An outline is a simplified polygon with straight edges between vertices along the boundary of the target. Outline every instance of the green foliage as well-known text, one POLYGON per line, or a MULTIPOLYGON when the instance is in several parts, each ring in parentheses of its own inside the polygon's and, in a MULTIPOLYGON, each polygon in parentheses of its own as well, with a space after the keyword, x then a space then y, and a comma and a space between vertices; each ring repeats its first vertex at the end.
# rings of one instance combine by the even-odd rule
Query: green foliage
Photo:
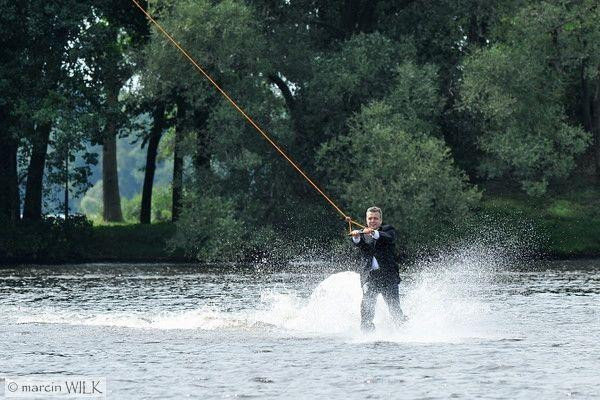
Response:
MULTIPOLYGON (((92 185, 90 181, 91 175, 91 166, 97 165, 97 154, 88 152, 86 148, 86 144, 89 138, 84 131, 68 125, 66 121, 60 120, 51 137, 51 149, 47 155, 46 168, 46 174, 48 185, 55 185, 56 192, 60 193, 59 198, 64 199, 64 189, 67 184, 70 201, 72 201, 71 196, 76 198, 82 196, 92 185), (81 155, 81 163, 76 163, 78 154, 81 155)), ((69 209, 74 208, 71 202, 69 209)), ((61 207, 60 212, 65 212, 61 207)))
POLYGON ((444 100, 439 91, 438 76, 437 68, 431 64, 419 65, 409 60, 399 65, 395 70, 395 78, 393 82, 393 88, 388 96, 384 99, 385 103, 390 105, 394 115, 406 130, 414 134, 439 135, 439 127, 438 122, 443 110, 444 100))
MULTIPOLYGON (((152 208, 151 222, 167 222, 171 220, 172 204, 172 199, 171 194, 172 190, 170 186, 154 186, 152 193, 152 208)), ((138 193, 130 199, 123 199, 122 204, 124 219, 129 222, 138 222, 140 218, 141 200, 141 193, 138 193)))
POLYGON ((553 27, 561 27, 561 22, 566 16, 560 13, 559 6, 550 6, 540 9, 534 6, 522 10, 511 22, 511 30, 506 34, 505 43, 500 43, 473 53, 464 63, 464 76, 461 90, 463 105, 477 117, 481 130, 478 144, 484 155, 479 169, 483 176, 493 179, 510 179, 518 181, 529 195, 539 196, 545 193, 550 182, 567 178, 575 166, 576 160, 585 150, 590 142, 590 135, 578 124, 569 120, 565 103, 567 86, 569 79, 568 72, 562 68, 563 49, 564 42, 553 35, 553 27))
POLYGON ((102 203, 102 181, 100 180, 91 188, 87 191, 81 200, 80 205, 80 212, 87 216, 89 218, 93 219, 101 217, 103 204, 102 203))
POLYGON ((185 261, 182 250, 177 249, 168 249, 167 242, 175 233, 175 225, 171 223, 143 224, 116 224, 95 226, 83 216, 71 216, 67 220, 51 217, 47 217, 38 222, 21 222, 11 230, 0 229, 0 258, 3 262, 26 263, 52 263, 102 261, 185 261))
MULTIPOLYGON (((170 186, 154 186, 152 197, 152 211, 151 220, 153 223, 166 222, 171 220, 172 199, 170 186)), ((80 204, 80 211, 89 218, 99 222, 102 214, 102 181, 98 181, 91 189, 87 191, 80 204)), ((131 199, 127 198, 122 198, 122 204, 124 219, 131 223, 137 223, 139 220, 141 204, 141 194, 139 193, 134 195, 131 199)))
POLYGON ((121 205, 123 213, 123 217, 125 221, 132 223, 139 221, 140 210, 141 208, 141 194, 135 194, 131 199, 125 198, 121 198, 121 205))
POLYGON ((231 201, 215 196, 207 196, 199 197, 194 194, 188 194, 182 212, 181 219, 177 223, 177 233, 169 243, 171 249, 182 248, 188 257, 196 258, 203 261, 235 261, 244 256, 244 250, 246 246, 246 229, 243 223, 237 218, 231 201))
POLYGON ((44 263, 58 262, 73 259, 85 258, 92 243, 92 223, 83 216, 71 216, 66 220, 53 217, 46 217, 40 221, 23 221, 12 229, 0 229, 0 259, 19 261, 44 263))
POLYGON ((347 119, 353 112, 358 111, 363 104, 375 99, 380 99, 386 95, 390 88, 390 82, 394 77, 395 67, 399 60, 413 58, 415 50, 410 43, 395 42, 378 33, 355 35, 340 45, 339 49, 320 57, 316 58, 312 78, 306 85, 306 117, 308 126, 321 132, 323 137, 327 138, 343 132, 346 128, 347 119))
POLYGON ((154 224, 107 224, 93 227, 93 246, 89 256, 94 259, 113 261, 150 261, 154 262, 161 261, 181 261, 186 260, 179 249, 169 249, 168 242, 174 235, 176 230, 175 225, 171 223, 158 223, 154 224))
POLYGON ((410 250, 447 240, 454 228, 460 224, 478 202, 480 195, 478 191, 470 186, 465 175, 453 163, 450 152, 444 142, 431 134, 432 121, 441 110, 441 102, 435 87, 435 74, 431 68, 419 68, 411 64, 405 64, 398 69, 397 85, 387 99, 370 104, 350 120, 350 133, 327 142, 319 152, 319 164, 330 176, 330 186, 338 192, 356 215, 363 215, 366 208, 375 204, 383 208, 385 220, 396 226, 410 250))
POLYGON ((600 216, 599 207, 600 192, 596 190, 571 187, 569 191, 562 194, 550 196, 546 195, 533 199, 526 196, 486 195, 482 204, 481 214, 495 215, 501 217, 508 225, 517 226, 527 219, 532 225, 529 235, 536 235, 541 245, 541 252, 555 257, 596 256, 600 253, 600 216))
MULTIPOLYGON (((592 140, 589 132, 599 132, 594 102, 600 80, 600 9, 596 0, 567 1, 515 0, 496 2, 441 0, 424 5, 413 1, 327 1, 157 0, 147 4, 162 25, 319 185, 323 184, 338 204, 356 218, 371 204, 383 206, 385 219, 397 226, 412 250, 449 240, 478 205, 479 193, 456 164, 468 169, 472 180, 519 186, 529 195, 540 199, 573 174, 575 166, 587 163, 584 153, 592 140)), ((0 116, 2 143, 18 143, 21 182, 28 181, 25 170, 42 124, 53 126, 46 165, 46 182, 62 187, 69 180, 74 195, 86 188, 94 159, 89 142, 102 142, 102 132, 121 135, 118 153, 124 214, 131 221, 138 221, 143 150, 138 139, 147 140, 150 132, 162 135, 160 158, 173 158, 175 148, 183 155, 186 199, 177 235, 170 243, 203 260, 239 259, 250 254, 300 253, 307 247, 341 237, 339 216, 256 132, 183 56, 131 4, 109 0, 43 3, 39 1, 3 2, 1 20, 3 62, 0 66, 0 116), (72 162, 81 154, 85 162, 72 162), (314 240, 315 223, 320 237, 314 240)), ((116 258, 163 252, 165 240, 173 233, 174 226, 100 226, 95 232, 104 252, 116 258)), ((573 199, 560 199, 545 205, 547 212, 541 218, 559 226, 580 220, 583 227, 593 213, 573 199)), ((170 190, 163 186, 170 167, 156 171, 152 221, 170 219, 170 190)), ((84 196, 80 209, 91 217, 102 212, 101 181, 84 196)), ((53 249, 31 230, 32 253, 39 257, 53 249)), ((0 164, 0 180, 5 183, 10 163, 0 164)), ((521 203, 500 205, 499 210, 523 207, 521 203)), ((34 229, 59 234, 44 225, 34 229)))
MULTIPOLYGON (((263 69, 261 55, 266 49, 255 18, 250 8, 241 2, 233 0, 220 1, 215 3, 206 0, 196 1, 186 0, 178 2, 163 14, 160 22, 197 60, 199 64, 221 84, 230 84, 245 78, 248 71, 255 74, 263 69)), ((195 108, 204 107, 207 100, 219 96, 205 78, 168 42, 160 32, 153 31, 151 40, 145 51, 146 70, 143 76, 144 89, 155 96, 170 97, 173 90, 178 91, 177 95, 183 98, 195 108)))
POLYGON ((576 215, 580 214, 579 205, 572 202, 568 200, 561 199, 553 202, 548 208, 548 214, 552 216, 559 217, 567 218, 576 216, 576 215))

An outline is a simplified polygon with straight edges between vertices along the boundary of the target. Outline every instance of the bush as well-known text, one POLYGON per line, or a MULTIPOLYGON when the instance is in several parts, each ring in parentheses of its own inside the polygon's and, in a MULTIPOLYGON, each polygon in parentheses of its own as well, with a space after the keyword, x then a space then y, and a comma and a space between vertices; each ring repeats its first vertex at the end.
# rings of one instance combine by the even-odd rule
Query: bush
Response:
POLYGON ((85 214, 89 218, 97 217, 102 215, 103 206, 102 201, 102 192, 103 188, 102 184, 102 180, 100 180, 91 188, 87 191, 81 200, 79 209, 81 213, 85 214))
MULTIPOLYGON (((171 220, 172 201, 171 190, 171 186, 154 186, 152 193, 151 222, 155 223, 160 222, 166 222, 171 220)), ((125 220, 131 222, 138 222, 140 218, 141 202, 141 193, 138 193, 130 199, 123 198, 122 203, 123 215, 125 220)))
POLYGON ((40 221, 21 221, 10 229, 3 230, 0 234, 0 258, 7 260, 30 262, 42 262, 40 263, 63 261, 68 259, 85 257, 88 252, 88 247, 91 243, 92 231, 92 224, 85 216, 75 215, 65 219, 53 217, 45 217, 40 221))
POLYGON ((462 105, 476 118, 482 132, 478 139, 478 145, 483 154, 479 168, 481 175, 487 178, 517 181, 528 195, 538 197, 545 195, 550 183, 564 181, 574 169, 577 158, 589 147, 590 135, 583 128, 569 121, 566 108, 561 104, 565 96, 564 77, 559 76, 548 60, 553 54, 537 54, 542 50, 525 46, 526 40, 510 45, 499 44, 481 49, 466 58, 461 86, 462 105))
POLYGON ((366 208, 375 205, 382 207, 384 220, 395 225, 409 251, 443 243, 453 236, 480 199, 479 191, 468 184, 466 175, 454 165, 449 149, 442 140, 423 133, 407 133, 405 123, 392 107, 383 102, 376 102, 365 108, 350 121, 350 133, 327 143, 321 150, 319 157, 324 169, 329 171, 331 185, 351 208, 355 215, 363 216, 366 208), (348 153, 348 158, 339 156, 348 153))
POLYGON ((169 242, 170 249, 181 248, 188 257, 193 257, 202 261, 236 261, 243 257, 249 245, 247 241, 248 236, 243 222, 236 218, 233 203, 218 196, 200 196, 194 193, 188 193, 185 198, 180 219, 176 224, 177 231, 174 237, 169 242))

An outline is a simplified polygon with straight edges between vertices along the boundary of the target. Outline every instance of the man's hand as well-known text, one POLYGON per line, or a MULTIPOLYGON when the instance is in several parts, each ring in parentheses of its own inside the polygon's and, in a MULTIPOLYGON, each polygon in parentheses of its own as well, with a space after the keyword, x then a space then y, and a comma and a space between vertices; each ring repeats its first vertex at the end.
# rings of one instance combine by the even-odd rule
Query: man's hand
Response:
POLYGON ((361 231, 365 234, 370 235, 373 233, 374 229, 370 228, 366 228, 361 231))
POLYGON ((361 231, 359 230, 354 230, 349 234, 354 238, 358 238, 360 235, 361 231))

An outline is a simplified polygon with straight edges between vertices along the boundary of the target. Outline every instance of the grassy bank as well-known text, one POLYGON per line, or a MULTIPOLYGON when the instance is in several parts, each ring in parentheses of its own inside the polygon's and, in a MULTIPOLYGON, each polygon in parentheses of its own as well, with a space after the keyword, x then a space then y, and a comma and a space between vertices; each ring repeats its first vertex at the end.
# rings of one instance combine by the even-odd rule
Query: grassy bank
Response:
POLYGON ((512 221, 516 224, 529 223, 541 246, 540 251, 551 257, 562 258, 600 256, 600 190, 591 188, 583 190, 574 190, 560 194, 534 199, 519 194, 509 195, 489 195, 485 196, 482 204, 483 212, 501 217, 506 221, 512 221))
MULTIPOLYGON (((42 222, 22 224, 0 233, 0 263, 28 263, 99 262, 175 262, 186 261, 182 251, 168 251, 168 241, 177 232, 173 223, 160 223, 148 225, 134 224, 114 224, 92 223, 82 218, 65 221, 50 218, 42 222)), ((556 258, 600 257, 600 190, 596 189, 576 190, 535 199, 517 193, 510 195, 491 194, 488 190, 482 202, 479 214, 504 227, 516 227, 521 237, 532 238, 536 252, 540 256, 556 258)))
POLYGON ((0 262, 7 264, 33 263, 38 264, 93 262, 168 262, 186 261, 181 251, 169 251, 167 242, 175 234, 176 228, 173 223, 159 223, 150 225, 132 224, 105 224, 95 225, 83 218, 76 218, 66 221, 48 217, 45 221, 24 223, 0 232, 0 262))
MULTIPOLYGON (((600 190, 593 189, 573 190, 560 194, 534 199, 519 193, 496 195, 487 193, 483 199, 480 212, 506 225, 514 227, 524 228, 524 235, 530 236, 540 256, 555 258, 600 257, 600 190)), ((171 223, 162 223, 149 225, 131 224, 106 225, 95 221, 87 253, 87 258, 100 261, 184 261, 182 252, 171 253, 167 249, 167 242, 175 233, 175 225, 171 223)))
POLYGON ((185 261, 181 251, 171 252, 167 247, 167 241, 175 234, 176 226, 172 223, 157 223, 152 225, 140 224, 122 224, 94 226, 90 245, 88 249, 88 257, 93 260, 110 261, 150 261, 154 262, 167 261, 185 261))

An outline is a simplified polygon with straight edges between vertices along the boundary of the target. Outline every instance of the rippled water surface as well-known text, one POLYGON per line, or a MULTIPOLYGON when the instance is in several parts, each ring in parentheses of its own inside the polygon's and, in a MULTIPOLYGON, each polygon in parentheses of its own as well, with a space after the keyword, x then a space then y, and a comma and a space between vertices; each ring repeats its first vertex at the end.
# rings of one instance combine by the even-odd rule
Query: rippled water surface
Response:
POLYGON ((529 399, 600 398, 600 260, 561 261, 508 266, 492 256, 468 252, 421 264, 402 274, 401 303, 409 319, 401 328, 393 327, 381 299, 377 309, 375 334, 363 335, 359 328, 360 287, 357 273, 344 271, 345 266, 315 263, 292 265, 284 268, 118 265, 94 265, 0 268, 0 375, 69 374, 107 377, 110 399, 249 398, 396 398, 441 399, 452 398, 529 399))

